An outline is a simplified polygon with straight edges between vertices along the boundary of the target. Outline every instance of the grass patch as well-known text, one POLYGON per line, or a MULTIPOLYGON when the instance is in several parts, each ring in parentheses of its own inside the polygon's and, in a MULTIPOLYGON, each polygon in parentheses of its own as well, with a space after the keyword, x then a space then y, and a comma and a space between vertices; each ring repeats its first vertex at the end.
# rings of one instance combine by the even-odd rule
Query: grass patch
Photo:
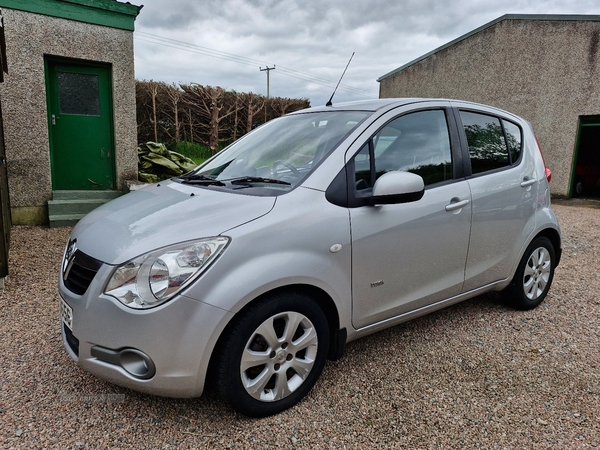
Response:
POLYGON ((198 165, 209 159, 212 155, 210 148, 207 146, 195 143, 184 141, 178 142, 176 151, 181 154, 193 160, 198 165))

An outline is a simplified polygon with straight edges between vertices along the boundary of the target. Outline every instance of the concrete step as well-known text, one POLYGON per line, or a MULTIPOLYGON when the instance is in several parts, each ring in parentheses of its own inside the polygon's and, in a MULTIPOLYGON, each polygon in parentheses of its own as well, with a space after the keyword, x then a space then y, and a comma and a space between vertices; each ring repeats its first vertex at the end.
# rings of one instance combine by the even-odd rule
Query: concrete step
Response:
POLYGON ((76 225, 79 220, 83 218, 87 214, 66 214, 62 215, 49 215, 49 224, 51 228, 67 226, 72 226, 76 225))
POLYGON ((82 200, 52 200, 48 201, 48 207, 49 215, 76 214, 86 214, 101 205, 107 202, 107 200, 101 199, 84 199, 82 200))
POLYGON ((48 201, 49 227, 68 226, 73 226, 88 213, 105 203, 123 194, 118 191, 53 191, 53 199, 48 201))
POLYGON ((58 191, 53 191, 53 200, 72 200, 95 199, 103 199, 108 200, 116 198, 123 194, 123 193, 119 191, 115 191, 99 190, 98 191, 88 190, 84 191, 80 190, 60 190, 58 191))

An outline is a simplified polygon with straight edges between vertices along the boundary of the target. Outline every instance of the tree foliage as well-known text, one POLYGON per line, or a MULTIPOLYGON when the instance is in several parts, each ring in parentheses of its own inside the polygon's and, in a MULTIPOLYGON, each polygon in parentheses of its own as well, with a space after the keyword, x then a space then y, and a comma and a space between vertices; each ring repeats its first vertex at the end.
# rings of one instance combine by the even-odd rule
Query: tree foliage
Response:
POLYGON ((218 87, 205 86, 194 83, 177 85, 150 80, 136 82, 137 119, 138 127, 138 142, 162 142, 174 148, 180 140, 205 145, 214 153, 218 151, 220 143, 229 143, 269 120, 297 110, 310 107, 308 99, 294 99, 277 97, 269 98, 253 93, 239 93, 218 87))

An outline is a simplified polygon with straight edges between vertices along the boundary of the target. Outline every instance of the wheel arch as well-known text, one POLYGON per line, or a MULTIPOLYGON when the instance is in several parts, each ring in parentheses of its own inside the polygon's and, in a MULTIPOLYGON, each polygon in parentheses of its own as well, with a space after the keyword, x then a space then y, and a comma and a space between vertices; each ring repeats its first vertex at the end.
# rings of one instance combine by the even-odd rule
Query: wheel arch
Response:
POLYGON ((562 249, 560 233, 556 229, 550 228, 546 228, 538 233, 531 241, 535 240, 539 237, 545 237, 550 240, 554 248, 555 255, 556 261, 555 267, 559 265, 561 259, 562 249))
POLYGON ((340 318, 338 309, 333 300, 327 292, 313 285, 301 284, 293 284, 275 288, 261 294, 245 305, 232 317, 222 331, 213 348, 209 362, 206 379, 206 386, 212 390, 215 382, 214 377, 216 373, 215 369, 223 344, 224 338, 235 325, 238 318, 257 303, 275 294, 284 294, 288 292, 302 293, 314 299, 323 311, 326 320, 328 324, 330 336, 330 345, 328 355, 328 360, 338 360, 343 354, 347 337, 346 328, 340 329, 340 318))

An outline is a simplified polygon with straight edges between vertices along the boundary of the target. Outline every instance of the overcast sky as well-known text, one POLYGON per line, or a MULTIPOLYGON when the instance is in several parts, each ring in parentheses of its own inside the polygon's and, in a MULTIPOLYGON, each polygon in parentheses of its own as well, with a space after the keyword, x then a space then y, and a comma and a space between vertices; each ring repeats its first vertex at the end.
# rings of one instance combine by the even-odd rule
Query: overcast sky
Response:
POLYGON ((135 44, 136 79, 164 81, 170 83, 196 83, 220 87, 241 92, 251 92, 266 95, 267 75, 258 68, 275 67, 270 73, 270 96, 308 98, 314 107, 326 103, 353 52, 354 57, 335 97, 335 102, 377 98, 379 86, 377 78, 505 14, 600 14, 600 1, 593 0, 287 0, 129 0, 132 4, 144 5, 136 21, 135 44))

